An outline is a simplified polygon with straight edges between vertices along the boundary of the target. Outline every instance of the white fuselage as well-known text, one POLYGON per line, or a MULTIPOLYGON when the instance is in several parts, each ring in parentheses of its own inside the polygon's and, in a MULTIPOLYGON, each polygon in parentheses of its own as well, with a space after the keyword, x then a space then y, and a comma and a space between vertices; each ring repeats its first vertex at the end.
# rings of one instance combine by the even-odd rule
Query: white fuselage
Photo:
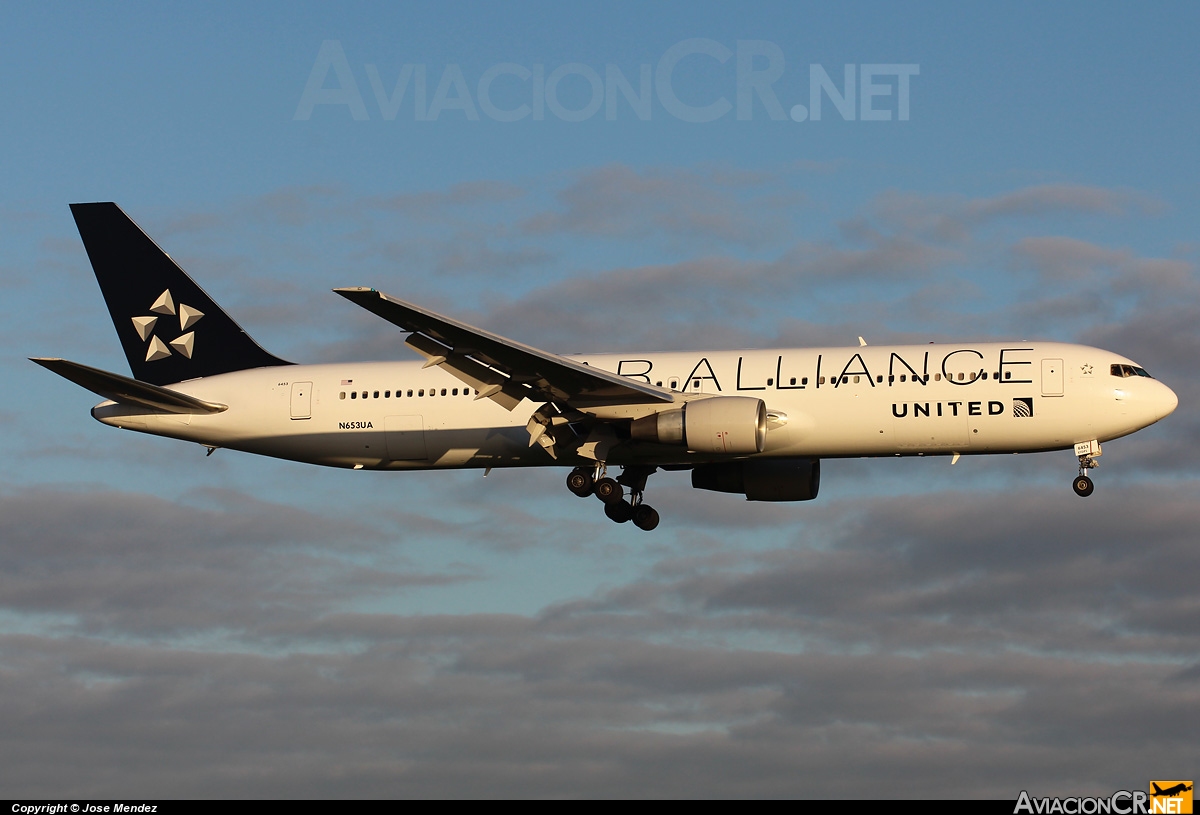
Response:
MULTIPOLYGON (((828 457, 1029 452, 1069 448, 1078 442, 1113 439, 1133 432, 1169 414, 1178 403, 1173 391, 1148 376, 1113 376, 1111 365, 1134 363, 1110 351, 1048 341, 768 350, 580 355, 573 360, 681 393, 759 397, 772 415, 762 457, 828 457)), ((416 469, 580 464, 574 454, 555 458, 531 441, 525 426, 540 404, 526 401, 510 412, 488 399, 478 399, 453 375, 417 361, 340 363, 250 369, 176 384, 173 389, 229 408, 221 413, 189 415, 166 414, 105 402, 92 411, 105 424, 226 448, 323 465, 375 469, 416 469)), ((688 464, 720 458, 666 445, 627 441, 613 449, 607 463, 688 464)), ((647 414, 654 407, 630 407, 629 418, 647 414)))

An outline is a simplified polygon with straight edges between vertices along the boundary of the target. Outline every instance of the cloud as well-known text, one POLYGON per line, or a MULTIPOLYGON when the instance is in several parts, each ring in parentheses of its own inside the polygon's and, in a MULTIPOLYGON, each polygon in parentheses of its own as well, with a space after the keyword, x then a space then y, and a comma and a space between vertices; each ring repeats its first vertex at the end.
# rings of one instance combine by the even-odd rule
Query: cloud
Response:
POLYGON ((638 170, 619 163, 586 171, 556 194, 560 207, 535 214, 524 221, 523 229, 532 236, 561 233, 629 239, 657 236, 755 246, 780 239, 787 221, 778 215, 779 207, 795 207, 803 198, 772 186, 767 175, 717 170, 707 173, 659 168, 638 170))
MULTIPOLYGON (((146 796, 609 796, 845 796, 848 782, 864 795, 1011 797, 1021 789, 1120 789, 1132 767, 1172 766, 1198 758, 1187 713, 1200 703, 1197 661, 1194 443, 1200 440, 1195 260, 1090 243, 1066 231, 986 241, 988 227, 1031 215, 1122 216, 1139 208, 1137 196, 1069 185, 1029 188, 989 198, 896 198, 886 212, 868 207, 800 242, 753 221, 786 188, 757 173, 609 168, 524 186, 487 182, 387 198, 293 189, 263 203, 271 229, 240 233, 208 254, 234 280, 260 241, 289 245, 256 285, 280 303, 243 321, 253 333, 259 316, 295 326, 334 356, 402 358, 400 331, 344 304, 286 269, 353 268, 370 275, 397 263, 433 269, 419 302, 540 347, 561 351, 844 342, 1012 333, 1028 326, 1132 355, 1182 394, 1179 412, 1129 443, 1107 445, 1096 496, 1081 502, 1065 485, 1074 463, 1065 452, 1056 486, 1042 457, 997 466, 968 492, 959 466, 922 471, 922 488, 910 487, 916 464, 842 462, 817 503, 770 507, 687 489, 685 473, 654 476, 650 496, 668 520, 652 536, 614 525, 564 492, 554 473, 496 473, 487 482, 434 473, 398 497, 383 486, 332 487, 330 480, 245 477, 247 497, 210 486, 177 501, 100 488, 21 487, 0 496, 0 737, 5 788, 29 797, 122 795, 133 786, 146 796), (711 234, 713 243, 665 264, 638 252, 594 256, 580 273, 553 241, 582 238, 624 246, 711 234), (1021 293, 988 282, 1013 270, 1031 270, 1053 286, 1021 293), (458 278, 488 267, 511 269, 469 301, 458 278), (532 614, 510 611, 532 593, 553 598, 532 614), (547 188, 558 205, 541 211, 547 188)), ((198 241, 219 224, 201 217, 176 229, 198 241)), ((99 452, 71 456, 89 473, 99 452)))
POLYGON ((1184 260, 1173 258, 1139 258, 1128 248, 1116 249, 1065 236, 1044 236, 1019 239, 1010 249, 1018 261, 1036 270, 1044 281, 1089 280, 1093 282, 1107 278, 1118 292, 1131 292, 1177 290, 1195 282, 1195 264, 1184 260))
POLYGON ((368 200, 366 204, 376 208, 400 212, 417 219, 431 219, 444 216, 450 209, 495 204, 509 204, 525 197, 528 190, 518 185, 498 180, 480 180, 456 184, 444 190, 432 190, 376 197, 368 200))
POLYGON ((1133 211, 1156 212, 1162 205, 1148 196, 1133 191, 1074 184, 1047 184, 1027 187, 988 197, 969 198, 958 195, 933 195, 891 190, 878 195, 868 208, 873 217, 895 229, 948 242, 966 241, 975 230, 1004 220, 1035 217, 1085 215, 1120 217, 1133 211))
POLYGON ((220 513, 141 499, 56 495, 66 521, 34 512, 6 525, 6 573, 18 552, 30 559, 21 576, 53 599, 45 607, 79 613, 80 601, 60 596, 65 590, 131 604, 148 620, 171 620, 178 605, 199 615, 185 639, 162 639, 165 627, 116 616, 123 637, 94 638, 84 629, 0 635, 0 743, 6 754, 6 788, 23 795, 108 796, 135 783, 145 796, 428 796, 451 788, 470 796, 790 795, 838 796, 850 777, 861 794, 1012 797, 1018 789, 1072 784, 1101 789, 1126 785, 1128 768, 1195 755, 1188 711, 1199 702, 1191 573, 1196 572, 1194 483, 1172 488, 1138 489, 1080 514, 1076 497, 1038 491, 846 500, 806 511, 803 524, 777 534, 778 545, 755 554, 677 548, 631 579, 598 594, 558 603, 535 615, 361 613, 348 608, 365 583, 354 569, 292 565, 296 541, 312 556, 324 549, 322 521, 303 515, 273 531, 281 514, 257 502, 229 502, 220 513), (202 608, 175 582, 131 599, 126 589, 170 573, 169 560, 196 576, 224 615, 202 608), (130 582, 113 586, 98 567, 104 556, 122 559, 130 582), (143 516, 120 541, 112 530, 131 508, 143 516), (100 578, 88 587, 71 582, 80 569, 100 578), (163 544, 158 537, 183 529, 184 542, 163 544), (280 571, 264 571, 255 548, 280 571), (219 573, 248 569, 244 582, 219 573))
POLYGON ((132 633, 144 636, 216 629, 235 630, 295 613, 300 604, 327 608, 351 592, 367 596, 463 580, 468 576, 359 566, 350 557, 336 557, 326 545, 339 540, 346 556, 363 549, 378 550, 388 542, 384 533, 362 523, 278 506, 230 493, 209 491, 201 495, 218 503, 214 509, 200 508, 135 494, 28 489, 0 495, 0 608, 22 614, 67 616, 83 631, 132 633))

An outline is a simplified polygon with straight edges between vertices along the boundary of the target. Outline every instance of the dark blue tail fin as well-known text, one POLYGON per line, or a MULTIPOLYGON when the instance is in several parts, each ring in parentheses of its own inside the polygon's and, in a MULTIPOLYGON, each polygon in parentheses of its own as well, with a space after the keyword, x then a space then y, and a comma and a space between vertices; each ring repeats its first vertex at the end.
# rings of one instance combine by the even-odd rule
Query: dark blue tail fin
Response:
POLYGON ((159 386, 244 369, 291 364, 265 351, 114 203, 71 204, 71 210, 135 379, 159 386))

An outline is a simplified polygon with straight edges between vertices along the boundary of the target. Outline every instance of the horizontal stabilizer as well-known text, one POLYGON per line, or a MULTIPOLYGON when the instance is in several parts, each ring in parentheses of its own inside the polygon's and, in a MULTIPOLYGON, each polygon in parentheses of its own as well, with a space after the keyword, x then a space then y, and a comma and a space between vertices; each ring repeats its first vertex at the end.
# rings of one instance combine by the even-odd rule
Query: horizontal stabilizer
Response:
POLYGON ((36 363, 104 398, 126 405, 147 408, 177 414, 208 414, 221 412, 227 409, 226 405, 204 401, 166 388, 58 358, 30 358, 36 363))

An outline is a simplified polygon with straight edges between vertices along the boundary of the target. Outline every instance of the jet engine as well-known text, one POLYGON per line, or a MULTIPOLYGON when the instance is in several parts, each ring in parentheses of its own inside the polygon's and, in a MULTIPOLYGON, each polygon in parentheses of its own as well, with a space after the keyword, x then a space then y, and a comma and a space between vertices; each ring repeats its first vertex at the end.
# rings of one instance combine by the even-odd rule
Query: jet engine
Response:
POLYGON ((751 501, 803 501, 815 499, 818 494, 820 478, 820 459, 795 458, 791 459, 762 459, 698 465, 692 469, 692 484, 694 488, 730 493, 743 494, 751 501))
POLYGON ((632 439, 656 443, 682 445, 695 452, 740 455, 760 453, 764 449, 767 419, 765 402, 756 398, 728 396, 693 400, 685 403, 682 408, 664 411, 634 420, 631 426, 632 439))

